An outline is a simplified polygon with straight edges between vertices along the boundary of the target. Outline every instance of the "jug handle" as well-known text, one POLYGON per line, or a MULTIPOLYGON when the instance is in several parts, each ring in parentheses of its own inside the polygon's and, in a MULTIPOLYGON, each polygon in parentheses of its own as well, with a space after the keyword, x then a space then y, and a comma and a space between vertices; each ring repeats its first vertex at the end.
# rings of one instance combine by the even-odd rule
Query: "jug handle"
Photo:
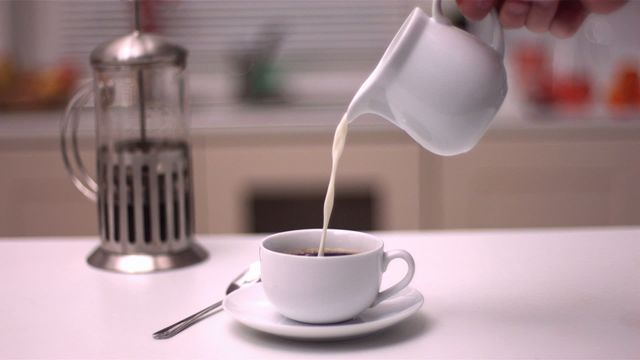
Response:
MULTIPOLYGON (((492 48, 499 54, 501 58, 504 58, 504 53, 505 49, 503 31, 502 27, 500 24, 496 10, 492 9, 488 16, 490 17, 491 26, 493 30, 492 39, 488 45, 492 48)), ((448 18, 443 14, 441 0, 434 0, 432 8, 432 16, 436 22, 443 24, 449 25, 451 24, 448 18)))
POLYGON ((60 141, 63 160, 66 169, 73 183, 80 192, 92 201, 96 201, 98 186, 96 182, 88 173, 81 158, 78 148, 77 133, 79 120, 78 111, 89 99, 93 92, 92 87, 92 83, 88 82, 80 87, 74 95, 67 106, 61 124, 60 141), (70 147, 73 153, 70 157, 70 147))

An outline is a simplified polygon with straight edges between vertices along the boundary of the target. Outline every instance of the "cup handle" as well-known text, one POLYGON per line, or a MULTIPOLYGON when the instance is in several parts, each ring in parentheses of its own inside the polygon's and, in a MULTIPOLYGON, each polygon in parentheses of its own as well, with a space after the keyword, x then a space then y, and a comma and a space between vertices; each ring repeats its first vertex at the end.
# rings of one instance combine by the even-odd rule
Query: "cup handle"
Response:
POLYGON ((395 259, 402 259, 406 262, 408 267, 405 276, 398 282, 384 291, 380 292, 371 306, 374 306, 394 295, 406 287, 411 281, 415 272, 415 263, 413 258, 406 250, 390 250, 384 252, 382 263, 382 271, 385 272, 390 262, 395 259))
POLYGON ((67 106, 64 116, 60 125, 61 129, 61 135, 60 139, 62 155, 64 164, 74 184, 82 194, 93 201, 97 201, 97 192, 98 186, 96 182, 88 173, 80 156, 78 148, 77 133, 79 120, 78 109, 82 106, 89 100, 93 92, 91 82, 88 82, 80 87, 67 106), (73 152, 71 157, 69 153, 70 147, 73 152))
MULTIPOLYGON (((488 16, 493 30, 492 39, 488 45, 492 48, 503 58, 505 49, 503 31, 503 29, 499 21, 498 15, 495 9, 492 9, 488 16)), ((443 14, 441 0, 434 0, 432 6, 432 15, 435 21, 442 24, 450 25, 451 23, 445 15, 443 14)))
POLYGON ((432 16, 435 21, 441 24, 447 25, 451 25, 451 23, 449 19, 444 15, 442 8, 441 0, 433 0, 432 7, 432 16))
POLYGON ((489 17, 493 31, 492 39, 490 44, 487 44, 491 47, 504 59, 505 46, 504 42, 503 29, 499 21, 498 15, 495 9, 492 9, 488 16, 489 17))

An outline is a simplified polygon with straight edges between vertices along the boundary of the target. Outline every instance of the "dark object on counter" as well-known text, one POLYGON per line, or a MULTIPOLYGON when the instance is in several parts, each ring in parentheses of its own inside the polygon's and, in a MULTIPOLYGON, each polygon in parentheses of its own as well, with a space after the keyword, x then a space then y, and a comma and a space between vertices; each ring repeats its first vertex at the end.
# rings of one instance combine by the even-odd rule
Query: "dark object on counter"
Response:
MULTIPOLYGON (((303 228, 316 228, 322 225, 322 211, 325 194, 324 189, 313 192, 297 192, 290 189, 264 189, 253 194, 248 204, 250 218, 249 225, 250 231, 256 233, 271 233, 303 228)), ((333 228, 339 228, 366 231, 376 230, 379 225, 376 220, 376 208, 378 204, 374 195, 369 189, 364 191, 338 191, 336 195, 333 214, 330 225, 333 228)))
POLYGON ((62 62, 57 65, 36 71, 25 72, 20 69, 8 58, 0 58, 0 110, 42 110, 63 107, 69 99, 77 81, 78 75, 77 67, 67 62, 62 62))
POLYGON ((527 101, 537 106, 568 110, 581 108, 592 103, 592 81, 587 72, 579 69, 574 69, 570 71, 562 71, 554 70, 552 64, 553 54, 542 44, 523 44, 513 52, 516 68, 516 78, 522 88, 527 101))
POLYGON ((608 104, 611 109, 615 111, 636 109, 640 108, 640 78, 638 66, 633 62, 628 61, 620 65, 613 77, 612 84, 608 97, 608 104))

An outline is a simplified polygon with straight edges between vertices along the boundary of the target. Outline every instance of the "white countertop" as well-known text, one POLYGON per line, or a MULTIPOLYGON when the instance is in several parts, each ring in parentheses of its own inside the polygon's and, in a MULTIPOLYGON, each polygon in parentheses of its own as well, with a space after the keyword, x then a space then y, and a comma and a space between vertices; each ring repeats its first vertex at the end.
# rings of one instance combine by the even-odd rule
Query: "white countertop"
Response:
MULTIPOLYGON (((122 275, 94 269, 85 264, 85 258, 97 243, 96 238, 0 238, 0 312, 3 332, 0 338, 0 358, 120 358, 274 358, 433 358, 640 359, 640 227, 573 229, 378 233, 388 248, 405 248, 415 256, 417 270, 412 286, 424 293, 424 307, 408 320, 382 332, 361 339, 330 343, 308 343, 282 339, 262 334, 238 324, 225 312, 218 313, 169 340, 153 340, 151 333, 219 299, 231 278, 246 265, 257 259, 258 235, 199 236, 199 240, 210 252, 210 259, 202 264, 179 270, 147 275, 122 275)), ((391 282, 404 271, 403 265, 392 263, 386 281, 391 282)))

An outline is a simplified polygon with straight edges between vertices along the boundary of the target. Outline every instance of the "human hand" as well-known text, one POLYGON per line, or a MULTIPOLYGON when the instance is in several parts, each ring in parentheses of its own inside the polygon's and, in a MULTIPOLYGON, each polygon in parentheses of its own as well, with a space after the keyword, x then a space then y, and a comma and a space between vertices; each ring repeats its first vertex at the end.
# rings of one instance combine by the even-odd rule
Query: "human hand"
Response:
POLYGON ((627 0, 456 0, 461 13, 466 17, 472 20, 479 20, 483 18, 496 6, 501 24, 506 28, 519 28, 525 26, 532 32, 541 33, 548 31, 553 35, 560 38, 566 38, 572 36, 580 27, 590 13, 607 14, 619 8, 627 2, 627 0))

